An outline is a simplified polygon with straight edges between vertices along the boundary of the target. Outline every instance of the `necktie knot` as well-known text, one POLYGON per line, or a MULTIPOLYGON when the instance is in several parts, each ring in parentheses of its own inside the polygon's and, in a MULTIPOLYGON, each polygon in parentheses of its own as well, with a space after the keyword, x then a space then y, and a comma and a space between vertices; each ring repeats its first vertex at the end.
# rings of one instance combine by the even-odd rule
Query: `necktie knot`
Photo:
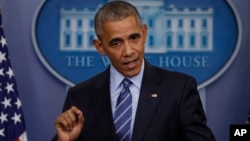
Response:
POLYGON ((131 84, 132 83, 128 78, 124 78, 124 80, 122 82, 123 88, 127 89, 131 84))

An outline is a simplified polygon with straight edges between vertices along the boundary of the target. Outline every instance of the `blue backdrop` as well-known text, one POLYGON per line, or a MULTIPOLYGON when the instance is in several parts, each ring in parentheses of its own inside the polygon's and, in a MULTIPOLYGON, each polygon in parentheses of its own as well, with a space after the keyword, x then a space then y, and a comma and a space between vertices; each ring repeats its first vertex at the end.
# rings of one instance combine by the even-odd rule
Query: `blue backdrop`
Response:
MULTIPOLYGON (((32 41, 31 30, 33 17, 41 1, 42 0, 28 0, 22 1, 0 0, 0 4, 2 8, 2 17, 6 39, 8 44, 11 61, 15 75, 19 92, 20 98, 22 102, 29 140, 32 141, 48 141, 55 134, 54 121, 61 111, 66 94, 67 87, 47 70, 36 55, 32 41)), ((207 90, 202 102, 204 102, 209 125, 213 131, 218 141, 229 141, 229 124, 243 124, 246 122, 250 109, 250 77, 249 73, 250 67, 250 28, 249 30, 250 21, 249 14, 250 0, 230 0, 237 10, 242 26, 242 39, 239 52, 232 64, 218 79, 204 89, 207 90)))

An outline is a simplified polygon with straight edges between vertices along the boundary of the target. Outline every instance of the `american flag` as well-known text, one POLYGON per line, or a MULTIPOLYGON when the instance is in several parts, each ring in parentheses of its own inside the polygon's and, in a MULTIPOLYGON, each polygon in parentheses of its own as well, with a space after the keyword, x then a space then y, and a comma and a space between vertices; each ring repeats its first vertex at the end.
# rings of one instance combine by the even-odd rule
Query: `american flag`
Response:
POLYGON ((24 117, 23 115, 21 102, 18 96, 18 93, 15 79, 13 71, 10 62, 8 54, 7 45, 6 39, 4 35, 2 23, 2 16, 0 13, 0 141, 27 141, 26 128, 25 129, 24 117))

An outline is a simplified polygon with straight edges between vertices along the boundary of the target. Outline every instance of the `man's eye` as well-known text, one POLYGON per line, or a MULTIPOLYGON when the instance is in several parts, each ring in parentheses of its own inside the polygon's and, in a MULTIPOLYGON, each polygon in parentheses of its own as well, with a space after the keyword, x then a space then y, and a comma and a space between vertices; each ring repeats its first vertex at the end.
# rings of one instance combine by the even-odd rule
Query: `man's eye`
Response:
POLYGON ((119 46, 120 44, 120 42, 118 41, 114 41, 114 43, 113 41, 111 45, 114 46, 119 46))
POLYGON ((132 36, 131 37, 132 40, 136 40, 140 38, 140 35, 137 34, 132 36))

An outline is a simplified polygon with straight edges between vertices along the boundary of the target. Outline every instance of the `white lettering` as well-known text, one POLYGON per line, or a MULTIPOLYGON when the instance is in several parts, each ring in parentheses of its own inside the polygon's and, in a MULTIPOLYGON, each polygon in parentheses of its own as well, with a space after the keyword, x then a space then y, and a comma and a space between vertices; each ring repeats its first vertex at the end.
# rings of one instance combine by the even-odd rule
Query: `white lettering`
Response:
POLYGON ((159 59, 159 66, 162 67, 175 67, 173 68, 182 67, 186 67, 184 68, 192 67, 196 68, 200 67, 205 68, 205 67, 209 67, 209 57, 205 56, 181 56, 183 57, 175 56, 171 57, 165 56, 160 56, 159 59))
POLYGON ((235 136, 245 136, 243 135, 247 133, 247 130, 245 129, 236 129, 234 135, 235 136))
POLYGON ((235 134, 234 132, 234 136, 241 136, 240 131, 239 133, 239 129, 236 129, 235 134))
POLYGON ((94 67, 94 56, 67 56, 65 57, 66 61, 68 67, 94 67))

